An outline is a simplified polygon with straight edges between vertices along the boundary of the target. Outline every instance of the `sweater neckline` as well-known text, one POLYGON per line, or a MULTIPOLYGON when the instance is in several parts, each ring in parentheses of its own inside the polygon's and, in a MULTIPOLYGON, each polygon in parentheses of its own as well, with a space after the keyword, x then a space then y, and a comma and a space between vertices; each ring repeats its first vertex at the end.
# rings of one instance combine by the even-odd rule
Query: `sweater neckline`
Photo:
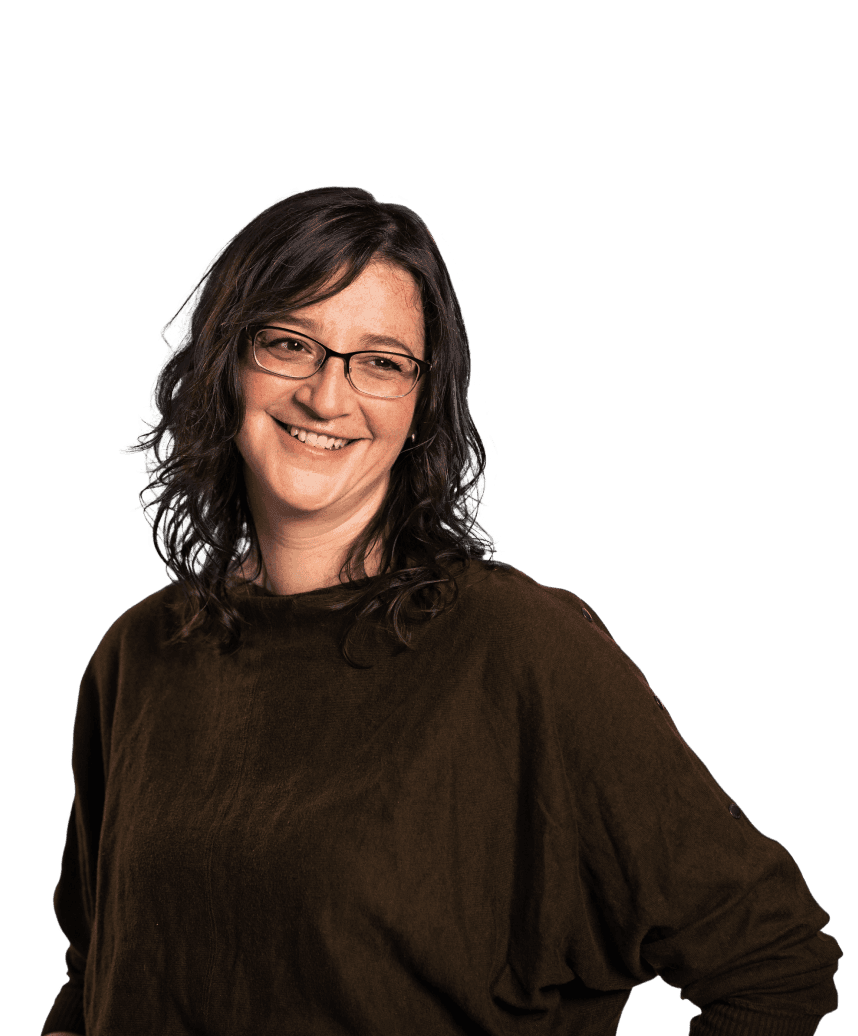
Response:
POLYGON ((336 583, 332 586, 318 586, 313 589, 307 589, 298 594, 278 594, 270 589, 253 582, 238 583, 234 588, 234 593, 243 596, 248 596, 277 601, 296 601, 323 595, 367 585, 381 576, 368 576, 363 579, 356 579, 349 582, 336 583))
MULTIPOLYGON (((271 603, 297 604, 299 606, 311 607, 315 604, 324 602, 328 597, 340 591, 362 589, 384 579, 384 575, 376 575, 294 594, 280 595, 256 583, 246 582, 238 584, 231 591, 233 595, 243 599, 271 603)), ((469 578, 473 578, 474 570, 483 566, 473 564, 473 559, 471 564, 455 572, 460 588, 465 585, 469 578)))

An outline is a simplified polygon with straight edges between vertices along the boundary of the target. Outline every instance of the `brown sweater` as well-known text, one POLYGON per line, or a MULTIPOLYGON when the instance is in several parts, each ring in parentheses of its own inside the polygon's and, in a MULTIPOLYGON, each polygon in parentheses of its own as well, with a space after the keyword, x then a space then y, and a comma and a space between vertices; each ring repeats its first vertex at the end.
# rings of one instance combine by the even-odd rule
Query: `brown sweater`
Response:
POLYGON ((68 941, 68 975, 41 1033, 64 1029, 95 1036, 512 1036, 613 1034, 632 987, 658 976, 702 1009, 690 1025, 694 1035, 809 1036, 838 1002, 833 977, 842 950, 822 929, 828 922, 787 850, 759 831, 679 735, 667 711, 592 609, 570 592, 541 586, 518 570, 475 562, 460 578, 459 603, 422 629, 411 652, 375 644, 373 669, 350 668, 336 647, 340 620, 315 608, 328 590, 281 598, 253 585, 235 598, 249 624, 237 652, 224 656, 200 643, 166 647, 169 602, 181 592, 171 585, 130 608, 106 633, 83 676, 75 721, 72 761, 76 790, 54 903, 68 941))

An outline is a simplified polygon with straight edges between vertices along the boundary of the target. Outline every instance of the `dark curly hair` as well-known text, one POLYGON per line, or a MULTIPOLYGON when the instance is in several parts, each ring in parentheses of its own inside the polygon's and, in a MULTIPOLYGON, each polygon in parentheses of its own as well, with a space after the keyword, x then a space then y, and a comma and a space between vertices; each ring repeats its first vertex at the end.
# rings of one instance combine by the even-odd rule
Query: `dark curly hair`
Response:
POLYGON ((485 452, 467 405, 471 354, 461 312, 445 263, 429 230, 415 213, 402 205, 381 203, 362 189, 330 187, 298 193, 264 210, 230 241, 177 313, 196 295, 187 336, 159 375, 154 397, 162 419, 130 451, 153 450, 155 460, 147 468, 151 480, 139 496, 156 491, 144 511, 158 504, 152 531, 157 552, 185 591, 177 629, 168 643, 184 642, 196 629, 220 642, 222 650, 233 651, 240 643, 242 617, 229 597, 241 579, 236 569, 253 559, 257 579, 262 560, 244 483, 243 461, 234 441, 245 416, 238 361, 250 326, 267 323, 284 311, 328 299, 354 281, 372 259, 382 259, 410 272, 419 287, 425 323, 426 358, 433 364, 416 405, 417 444, 402 450, 392 468, 388 491, 379 511, 350 548, 339 574, 342 587, 324 596, 323 608, 344 612, 352 619, 339 644, 348 663, 357 665, 349 651, 348 638, 362 621, 391 634, 403 647, 411 647, 410 624, 428 621, 451 606, 458 594, 454 569, 494 551, 491 541, 472 536, 479 498, 468 508, 485 467, 485 452), (380 552, 379 576, 369 578, 365 561, 376 544, 380 552))

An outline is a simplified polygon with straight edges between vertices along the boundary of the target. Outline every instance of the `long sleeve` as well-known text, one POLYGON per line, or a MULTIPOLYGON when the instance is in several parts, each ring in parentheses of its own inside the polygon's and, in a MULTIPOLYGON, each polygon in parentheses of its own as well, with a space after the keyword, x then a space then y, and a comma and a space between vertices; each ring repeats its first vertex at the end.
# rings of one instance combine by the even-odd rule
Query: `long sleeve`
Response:
POLYGON ((584 627, 591 635, 591 645, 576 654, 577 688, 560 701, 558 729, 568 738, 564 746, 566 772, 574 775, 571 812, 578 865, 575 905, 589 919, 567 946, 578 960, 599 960, 588 982, 598 989, 658 975, 703 1011, 691 1023, 692 1036, 717 1033, 737 1036, 811 1036, 823 1015, 838 1007, 833 977, 841 951, 834 939, 820 931, 830 919, 813 898, 795 861, 783 846, 762 834, 683 740, 666 709, 635 665, 614 644, 602 622, 586 607, 581 609, 584 627), (600 955, 587 942, 595 930, 603 940, 600 955))
POLYGON ((62 930, 70 941, 66 956, 68 980, 61 988, 42 1028, 42 1034, 63 1030, 85 1034, 84 1007, 84 979, 95 911, 96 874, 105 789, 105 744, 96 675, 99 659, 94 655, 81 681, 74 726, 72 758, 75 792, 70 814, 60 876, 53 899, 56 916, 62 930))

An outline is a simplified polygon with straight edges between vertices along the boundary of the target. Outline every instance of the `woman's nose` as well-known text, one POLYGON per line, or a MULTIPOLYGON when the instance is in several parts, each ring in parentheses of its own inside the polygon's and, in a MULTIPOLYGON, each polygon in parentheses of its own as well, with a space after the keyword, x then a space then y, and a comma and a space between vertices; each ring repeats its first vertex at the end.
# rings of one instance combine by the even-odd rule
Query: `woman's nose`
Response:
POLYGON ((295 396, 321 415, 336 416, 347 410, 347 400, 354 392, 345 374, 345 360, 337 357, 328 356, 320 369, 303 381, 295 396))

